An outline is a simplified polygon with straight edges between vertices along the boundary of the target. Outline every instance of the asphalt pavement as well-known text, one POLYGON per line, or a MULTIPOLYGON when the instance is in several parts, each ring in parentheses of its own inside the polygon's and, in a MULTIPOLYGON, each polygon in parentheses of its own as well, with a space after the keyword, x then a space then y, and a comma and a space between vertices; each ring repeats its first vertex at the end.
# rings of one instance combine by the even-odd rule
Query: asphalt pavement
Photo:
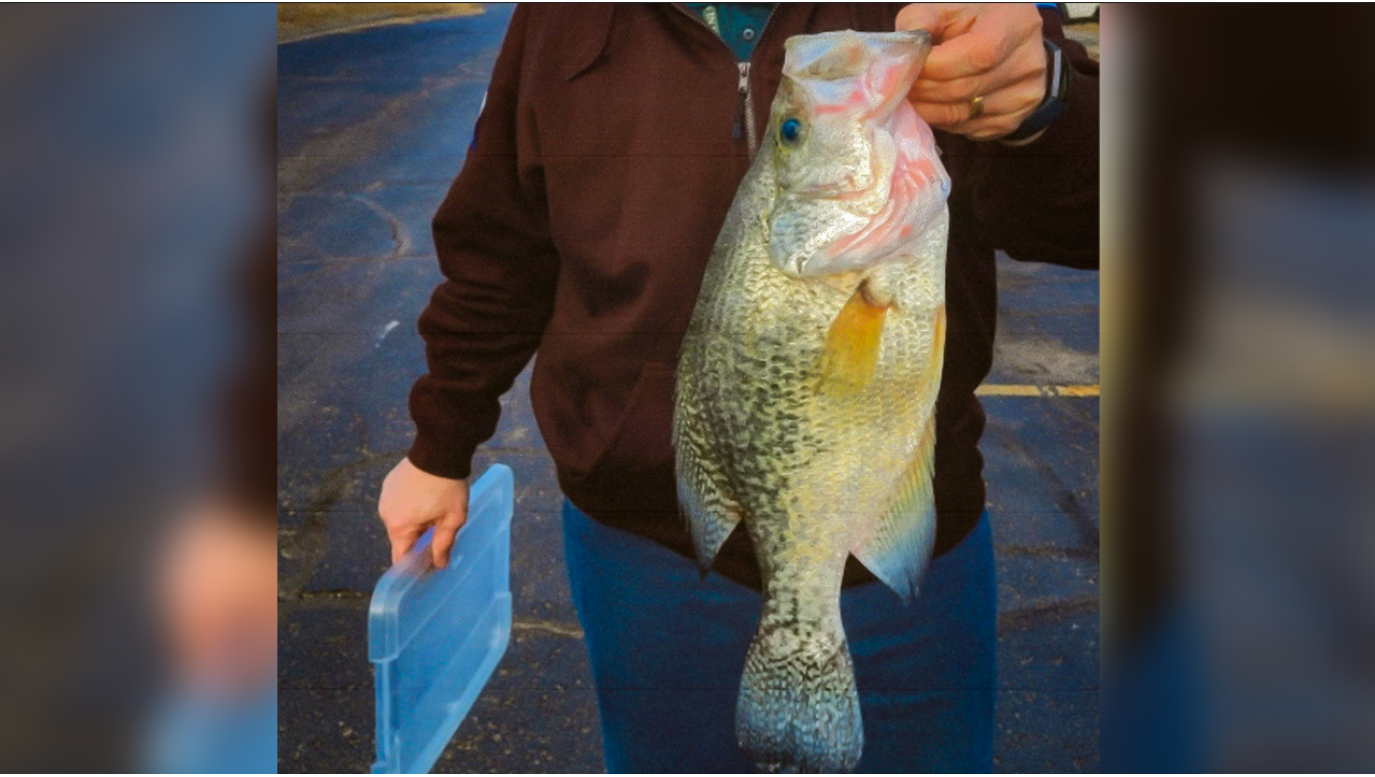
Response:
MULTIPOLYGON (((311 38, 278 47, 279 403, 279 769, 284 772, 361 772, 373 762, 373 692, 366 638, 367 596, 389 561, 386 537, 373 512, 382 477, 406 453, 413 431, 406 409, 407 390, 425 366, 415 320, 440 278, 428 224, 462 162, 511 9, 490 5, 483 14, 311 38)), ((1098 275, 1002 258, 996 366, 983 391, 989 421, 983 443, 999 575, 999 681, 995 768, 1006 771, 1096 771, 1098 767, 1098 275)), ((478 451, 475 473, 500 460, 513 468, 517 486, 511 574, 515 622, 508 654, 436 766, 438 772, 582 772, 603 770, 594 690, 563 563, 558 483, 529 406, 528 369, 502 401, 504 413, 495 437, 478 451)))

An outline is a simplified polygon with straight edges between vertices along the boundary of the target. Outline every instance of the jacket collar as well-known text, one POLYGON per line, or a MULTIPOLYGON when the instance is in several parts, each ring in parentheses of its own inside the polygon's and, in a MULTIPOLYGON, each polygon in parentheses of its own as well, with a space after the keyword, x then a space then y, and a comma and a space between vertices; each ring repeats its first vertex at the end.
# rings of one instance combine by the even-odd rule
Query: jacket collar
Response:
MULTIPOLYGON (((601 60, 607 47, 615 21, 616 7, 611 2, 582 6, 589 18, 585 30, 581 35, 570 59, 570 69, 565 79, 568 83, 591 69, 601 60)), ((811 3, 779 3, 773 14, 797 14, 799 18, 809 18, 816 5, 811 3)), ((682 3, 673 3, 674 8, 683 13, 692 14, 682 3)), ((853 26, 858 27, 857 21, 853 26)))

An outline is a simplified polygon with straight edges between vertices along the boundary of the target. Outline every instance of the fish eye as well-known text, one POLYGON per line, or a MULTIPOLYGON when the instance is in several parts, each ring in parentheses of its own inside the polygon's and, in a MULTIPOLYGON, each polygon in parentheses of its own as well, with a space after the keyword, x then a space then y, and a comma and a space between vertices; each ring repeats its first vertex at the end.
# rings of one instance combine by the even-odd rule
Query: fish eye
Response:
POLYGON ((795 144, 800 138, 802 133, 803 125, 802 121, 797 118, 793 117, 784 120, 780 126, 780 136, 783 142, 790 144, 795 144))

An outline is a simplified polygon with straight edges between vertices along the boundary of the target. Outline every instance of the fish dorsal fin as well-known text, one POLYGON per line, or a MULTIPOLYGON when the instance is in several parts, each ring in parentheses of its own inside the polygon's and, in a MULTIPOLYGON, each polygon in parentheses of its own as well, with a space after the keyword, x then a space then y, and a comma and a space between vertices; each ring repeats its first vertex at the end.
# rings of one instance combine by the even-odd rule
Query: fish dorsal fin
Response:
POLYGON ((895 489, 889 510, 880 521, 873 535, 860 547, 853 550, 853 554, 877 577, 907 604, 917 593, 919 584, 931 557, 936 535, 936 514, 932 482, 934 461, 935 415, 933 408, 914 458, 895 489))
POLYGON ((821 388, 824 394, 846 395, 863 389, 871 383, 875 375, 888 306, 873 305, 866 297, 862 283, 842 308, 827 333, 821 363, 821 388))

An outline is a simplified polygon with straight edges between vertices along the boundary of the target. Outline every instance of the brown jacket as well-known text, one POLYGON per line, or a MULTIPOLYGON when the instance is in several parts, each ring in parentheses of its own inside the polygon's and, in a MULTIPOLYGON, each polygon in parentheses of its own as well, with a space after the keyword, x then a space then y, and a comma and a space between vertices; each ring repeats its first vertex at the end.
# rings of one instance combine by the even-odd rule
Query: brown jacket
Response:
MULTIPOLYGON (((437 252, 445 277, 420 319, 430 370, 413 388, 410 407, 418 432, 409 457, 421 469, 447 477, 467 476, 474 447, 494 434, 500 397, 536 353, 531 389, 534 411, 568 499, 596 519, 652 538, 691 556, 691 540, 676 505, 670 437, 675 364, 713 243, 750 160, 740 121, 739 69, 727 47, 683 8, 665 5, 521 5, 514 13, 465 164, 433 221, 437 252)), ((937 411, 936 491, 939 553, 964 537, 984 508, 982 459, 977 447, 985 419, 974 392, 991 366, 996 308, 995 248, 1018 258, 1091 268, 1098 264, 1098 68, 1078 44, 1065 42, 1057 21, 1045 11, 1045 34, 1061 44, 1074 68, 1068 109, 1039 140, 1020 149, 936 133, 952 183, 947 290, 948 332, 945 370, 937 411)), ((781 73, 785 39, 796 34, 841 29, 892 31, 897 5, 780 4, 758 40, 749 81, 756 125, 762 132, 781 73)), ((718 557, 716 568, 737 579, 758 585, 746 532, 737 532, 718 557)), ((847 580, 867 577, 856 568, 847 580)))

